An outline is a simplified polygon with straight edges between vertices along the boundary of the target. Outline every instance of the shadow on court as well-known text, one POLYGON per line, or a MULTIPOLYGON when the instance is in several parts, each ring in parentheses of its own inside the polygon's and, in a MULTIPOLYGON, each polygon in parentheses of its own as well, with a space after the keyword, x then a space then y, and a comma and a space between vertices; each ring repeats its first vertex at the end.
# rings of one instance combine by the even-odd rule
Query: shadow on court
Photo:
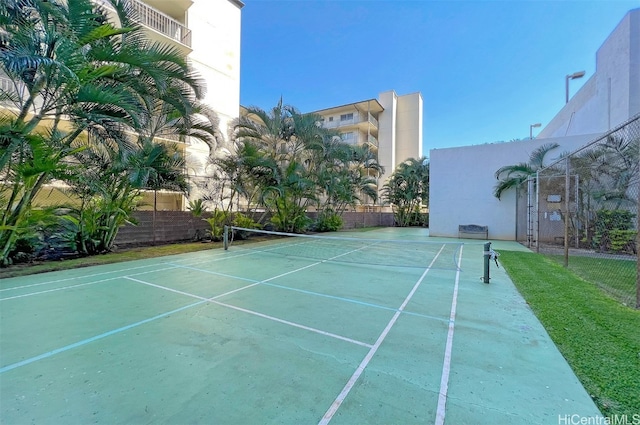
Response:
MULTIPOLYGON (((361 244, 339 243, 344 251, 327 254, 316 240, 282 239, 190 254, 58 272, 0 281, 0 422, 4 424, 185 424, 305 424, 322 423, 349 424, 557 424, 567 416, 600 417, 599 411, 502 269, 492 268, 491 284, 483 284, 483 245, 477 241, 429 238, 426 229, 388 229, 341 235, 368 239, 361 244), (423 245, 406 243, 385 252, 389 240, 429 241, 423 245), (379 261, 369 254, 374 249, 379 251, 379 261)), ((498 251, 524 249, 515 243, 497 242, 492 247, 498 251)))

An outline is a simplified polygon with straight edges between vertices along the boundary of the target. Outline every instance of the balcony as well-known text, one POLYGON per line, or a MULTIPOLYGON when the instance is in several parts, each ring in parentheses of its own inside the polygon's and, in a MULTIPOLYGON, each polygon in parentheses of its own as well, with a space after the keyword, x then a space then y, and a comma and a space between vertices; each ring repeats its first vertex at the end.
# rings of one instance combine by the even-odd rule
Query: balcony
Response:
POLYGON ((157 10, 138 0, 133 0, 132 5, 136 12, 138 21, 142 24, 185 46, 191 48, 191 30, 174 19, 167 15, 157 10))
POLYGON ((323 127, 332 129, 349 127, 353 126, 357 126, 359 130, 363 131, 367 131, 368 127, 371 130, 377 131, 379 125, 378 121, 372 114, 368 113, 354 113, 352 119, 346 119, 342 120, 338 118, 331 121, 325 118, 323 122, 323 127))
POLYGON ((377 119, 370 113, 368 115, 368 122, 372 124, 377 128, 379 127, 379 123, 377 119))

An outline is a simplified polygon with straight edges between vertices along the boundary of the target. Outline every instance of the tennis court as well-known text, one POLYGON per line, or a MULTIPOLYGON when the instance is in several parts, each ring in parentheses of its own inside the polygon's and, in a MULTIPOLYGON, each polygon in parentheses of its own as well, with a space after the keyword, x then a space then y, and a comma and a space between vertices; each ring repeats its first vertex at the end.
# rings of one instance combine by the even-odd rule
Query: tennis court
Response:
MULTIPOLYGON (((364 239, 360 245, 339 241, 342 251, 330 250, 314 239, 298 238, 275 239, 252 244, 232 244, 229 250, 217 250, 9 279, 0 282, 0 421, 4 424, 180 424, 193 423, 224 424, 497 424, 557 424, 563 415, 600 416, 597 408, 501 268, 492 267, 491 285, 483 284, 483 245, 477 241, 429 238, 427 229, 388 228, 340 235, 364 239)), ((524 249, 515 243, 494 243, 493 249, 524 249)))

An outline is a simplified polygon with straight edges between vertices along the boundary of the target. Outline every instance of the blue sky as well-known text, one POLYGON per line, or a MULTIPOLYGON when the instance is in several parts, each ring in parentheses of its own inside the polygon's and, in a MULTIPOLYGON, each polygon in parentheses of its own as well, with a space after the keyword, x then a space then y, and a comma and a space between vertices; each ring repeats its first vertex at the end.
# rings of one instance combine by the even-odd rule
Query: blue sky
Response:
POLYGON ((307 112, 378 97, 378 93, 393 89, 399 94, 421 92, 424 101, 423 152, 428 156, 430 149, 478 144, 529 137, 529 125, 540 122, 544 127, 565 104, 565 75, 582 70, 587 71, 584 78, 571 81, 569 93, 574 94, 595 71, 595 53, 628 10, 640 7, 640 1, 611 0, 591 1, 531 1, 325 0, 243 0, 241 64, 241 105, 271 109, 282 96, 285 103, 307 112))

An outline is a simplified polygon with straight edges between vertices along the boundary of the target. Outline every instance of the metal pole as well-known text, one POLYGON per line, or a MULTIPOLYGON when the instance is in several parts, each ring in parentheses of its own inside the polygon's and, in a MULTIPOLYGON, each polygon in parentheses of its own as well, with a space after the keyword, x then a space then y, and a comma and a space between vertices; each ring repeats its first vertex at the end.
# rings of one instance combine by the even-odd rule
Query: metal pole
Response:
POLYGON ((490 276, 489 269, 490 265, 491 249, 491 242, 489 242, 484 244, 484 271, 483 282, 488 284, 489 282, 490 284, 490 276))
POLYGON ((565 78, 565 98, 566 102, 564 103, 568 103, 569 99, 569 81, 570 77, 568 74, 565 78))
POLYGON ((567 157, 565 161, 566 162, 565 185, 565 207, 564 240, 564 266, 568 268, 569 258, 569 235, 570 205, 570 179, 569 170, 570 166, 569 161, 569 157, 567 157))
POLYGON ((536 178, 535 182, 536 186, 536 211, 535 209, 536 217, 535 240, 536 248, 536 252, 539 252, 540 229, 540 225, 539 196, 540 186, 539 171, 536 171, 536 178))
POLYGON ((577 227, 579 224, 580 199, 579 196, 580 196, 579 191, 579 186, 580 182, 578 173, 575 176, 575 206, 576 218, 575 241, 575 248, 579 248, 579 240, 580 240, 579 236, 579 232, 577 227))
POLYGON ((228 225, 224 225, 223 234, 223 244, 224 250, 228 250, 228 231, 229 229, 228 225))
MULTIPOLYGON (((637 257, 636 261, 637 267, 636 290, 636 309, 640 309, 640 179, 637 186, 637 208, 636 215, 637 219, 636 228, 636 243, 637 257)), ((640 141, 636 142, 640 144, 640 141)), ((638 159, 640 161, 640 155, 638 159)))
POLYGON ((532 247, 533 237, 533 216, 532 212, 533 206, 533 190, 534 186, 533 181, 533 177, 529 176, 527 180, 527 247, 530 248, 532 247))

